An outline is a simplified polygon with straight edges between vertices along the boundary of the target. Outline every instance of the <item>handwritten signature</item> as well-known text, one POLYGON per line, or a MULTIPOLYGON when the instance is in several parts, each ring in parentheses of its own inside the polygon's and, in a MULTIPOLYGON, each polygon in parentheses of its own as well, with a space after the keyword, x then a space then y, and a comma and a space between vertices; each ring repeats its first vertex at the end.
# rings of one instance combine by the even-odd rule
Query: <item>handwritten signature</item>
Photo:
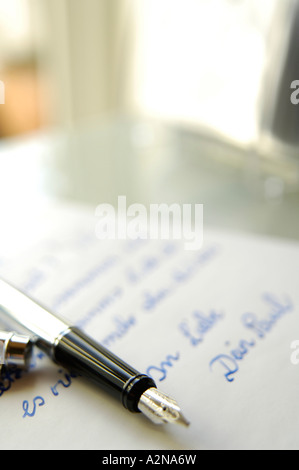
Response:
MULTIPOLYGON (((238 346, 230 351, 229 353, 219 354, 212 359, 209 364, 211 372, 215 367, 216 365, 225 370, 224 377, 229 382, 233 382, 235 378, 235 374, 239 373, 240 363, 257 344, 257 340, 264 339, 285 315, 293 311, 294 307, 291 299, 287 297, 281 301, 271 294, 267 293, 262 295, 262 299, 267 305, 270 310, 269 310, 266 317, 260 318, 254 313, 244 313, 241 317, 241 321, 244 327, 255 333, 257 338, 252 338, 248 340, 241 339, 238 343, 238 346)), ((227 345, 231 343, 226 342, 227 345)))

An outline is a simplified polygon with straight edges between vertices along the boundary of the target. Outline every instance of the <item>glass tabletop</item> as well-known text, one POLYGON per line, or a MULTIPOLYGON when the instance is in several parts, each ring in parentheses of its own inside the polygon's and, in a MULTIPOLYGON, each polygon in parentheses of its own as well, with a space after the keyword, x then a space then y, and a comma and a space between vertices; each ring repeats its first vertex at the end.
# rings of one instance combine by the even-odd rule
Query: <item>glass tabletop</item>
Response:
POLYGON ((0 146, 0 205, 3 221, 8 217, 26 215, 50 201, 72 202, 85 205, 94 209, 98 204, 107 203, 117 206, 118 196, 126 196, 127 204, 138 203, 148 206, 152 204, 204 204, 204 226, 299 240, 299 222, 298 213, 299 193, 296 187, 289 187, 284 177, 272 170, 266 172, 262 169, 260 161, 253 149, 241 148, 210 135, 176 125, 140 117, 114 116, 108 119, 96 119, 83 123, 71 129, 46 131, 18 139, 3 140, 0 146))

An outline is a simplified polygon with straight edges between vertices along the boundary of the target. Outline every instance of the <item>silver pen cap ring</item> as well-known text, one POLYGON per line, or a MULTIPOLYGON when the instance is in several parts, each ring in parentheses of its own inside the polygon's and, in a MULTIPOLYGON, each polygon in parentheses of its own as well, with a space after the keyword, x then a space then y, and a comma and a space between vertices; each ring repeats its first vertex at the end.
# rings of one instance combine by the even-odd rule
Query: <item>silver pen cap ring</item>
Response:
POLYGON ((0 331, 0 364, 7 366, 17 366, 21 368, 28 369, 31 360, 33 349, 33 344, 29 337, 10 332, 10 333, 0 331))

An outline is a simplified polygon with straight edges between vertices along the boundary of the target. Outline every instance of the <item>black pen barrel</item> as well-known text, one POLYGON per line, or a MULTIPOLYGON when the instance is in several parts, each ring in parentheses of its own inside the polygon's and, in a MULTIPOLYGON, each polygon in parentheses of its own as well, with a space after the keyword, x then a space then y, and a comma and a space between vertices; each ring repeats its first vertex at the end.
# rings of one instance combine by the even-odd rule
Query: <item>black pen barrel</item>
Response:
POLYGON ((145 375, 140 373, 76 328, 69 325, 68 321, 58 317, 44 306, 38 303, 8 283, 0 279, 0 307, 1 319, 6 320, 8 324, 20 326, 27 333, 33 334, 35 343, 55 361, 63 366, 71 372, 84 376, 108 390, 110 394, 116 395, 127 409, 133 412, 139 412, 138 403, 141 396, 148 389, 156 386, 152 379, 145 375))
POLYGON ((77 328, 69 325, 68 321, 58 317, 44 306, 34 300, 0 278, 0 317, 9 324, 16 324, 30 334, 34 343, 57 363, 69 370, 71 373, 86 377, 108 391, 110 395, 115 395, 121 402, 125 408, 132 412, 141 412, 156 424, 171 422, 188 425, 188 421, 184 417, 176 401, 156 389, 155 382, 148 376, 137 371, 77 328))
POLYGON ((141 396, 145 391, 152 387, 156 387, 155 382, 149 377, 137 371, 85 334, 80 330, 76 328, 69 328, 66 333, 57 340, 53 350, 53 359, 71 372, 81 375, 88 378, 116 396, 122 403, 125 408, 132 412, 139 412, 138 403, 141 396))

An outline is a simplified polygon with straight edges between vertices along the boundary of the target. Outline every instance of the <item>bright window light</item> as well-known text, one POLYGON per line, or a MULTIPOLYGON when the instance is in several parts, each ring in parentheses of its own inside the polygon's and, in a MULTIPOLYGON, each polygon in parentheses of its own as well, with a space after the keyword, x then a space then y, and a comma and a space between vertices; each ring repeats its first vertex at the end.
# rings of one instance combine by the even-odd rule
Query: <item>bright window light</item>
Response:
POLYGON ((241 143, 248 144, 256 138, 256 117, 258 94, 265 56, 265 37, 276 1, 270 0, 234 0, 137 0, 135 6, 137 35, 135 55, 135 66, 132 92, 137 109, 158 116, 202 125, 241 143))

